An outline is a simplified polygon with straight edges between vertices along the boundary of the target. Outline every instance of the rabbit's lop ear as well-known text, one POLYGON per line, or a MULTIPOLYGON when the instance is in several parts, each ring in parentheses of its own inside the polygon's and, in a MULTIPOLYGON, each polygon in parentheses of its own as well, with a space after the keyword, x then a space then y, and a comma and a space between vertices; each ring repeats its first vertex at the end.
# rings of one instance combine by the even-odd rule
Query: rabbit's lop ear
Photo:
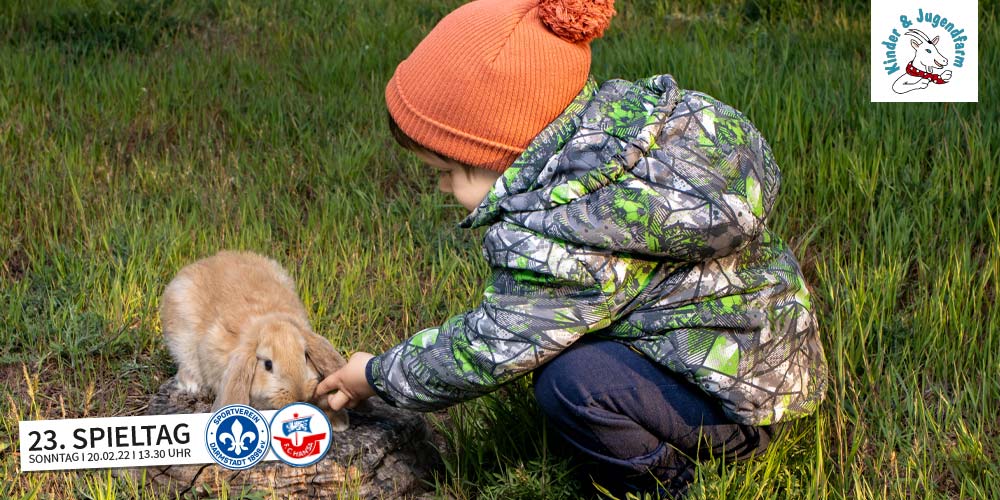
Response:
POLYGON ((213 410, 232 404, 240 404, 249 405, 251 388, 257 362, 255 345, 245 342, 230 354, 227 365, 222 378, 221 386, 217 391, 217 396, 213 406, 213 410))
POLYGON ((302 332, 306 342, 306 355, 311 362, 322 377, 326 377, 344 366, 346 362, 342 356, 327 339, 311 331, 302 332))

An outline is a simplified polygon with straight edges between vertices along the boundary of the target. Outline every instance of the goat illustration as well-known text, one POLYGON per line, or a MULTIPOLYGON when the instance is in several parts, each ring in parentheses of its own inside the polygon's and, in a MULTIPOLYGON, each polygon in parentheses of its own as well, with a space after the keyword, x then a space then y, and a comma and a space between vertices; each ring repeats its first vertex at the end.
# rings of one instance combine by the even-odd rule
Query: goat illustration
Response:
POLYGON ((941 37, 937 36, 931 39, 920 30, 910 29, 904 34, 915 38, 910 42, 915 51, 914 58, 906 65, 906 72, 896 79, 892 86, 894 92, 901 94, 914 90, 927 88, 929 83, 944 84, 950 80, 952 73, 949 69, 939 74, 934 73, 933 70, 943 68, 950 61, 939 52, 936 46, 941 37))

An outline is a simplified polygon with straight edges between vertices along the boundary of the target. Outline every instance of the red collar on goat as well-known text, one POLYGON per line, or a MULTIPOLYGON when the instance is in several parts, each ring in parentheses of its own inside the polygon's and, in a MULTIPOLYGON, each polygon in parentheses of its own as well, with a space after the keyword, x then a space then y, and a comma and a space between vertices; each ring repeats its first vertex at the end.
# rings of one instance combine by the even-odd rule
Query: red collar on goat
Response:
POLYGON ((907 64, 906 73, 910 75, 929 79, 936 84, 943 84, 947 83, 942 77, 936 74, 920 70, 913 66, 912 62, 907 64))

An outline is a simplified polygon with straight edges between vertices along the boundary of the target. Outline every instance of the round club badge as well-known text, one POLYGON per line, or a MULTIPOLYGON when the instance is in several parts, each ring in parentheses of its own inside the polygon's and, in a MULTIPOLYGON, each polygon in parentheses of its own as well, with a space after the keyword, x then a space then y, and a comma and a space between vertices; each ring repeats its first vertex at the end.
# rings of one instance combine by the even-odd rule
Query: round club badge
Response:
POLYGON ((331 445, 332 429, 328 419, 320 409, 308 403, 293 403, 286 406, 273 415, 270 425, 270 430, 272 437, 271 446, 275 456, 287 464, 298 467, 308 466, 315 463, 324 457, 331 445))
POLYGON ((227 469, 238 470, 248 469, 264 459, 269 449, 270 434, 267 422, 263 415, 255 409, 245 405, 234 404, 226 406, 218 410, 212 415, 206 428, 206 445, 209 453, 216 462, 227 469))

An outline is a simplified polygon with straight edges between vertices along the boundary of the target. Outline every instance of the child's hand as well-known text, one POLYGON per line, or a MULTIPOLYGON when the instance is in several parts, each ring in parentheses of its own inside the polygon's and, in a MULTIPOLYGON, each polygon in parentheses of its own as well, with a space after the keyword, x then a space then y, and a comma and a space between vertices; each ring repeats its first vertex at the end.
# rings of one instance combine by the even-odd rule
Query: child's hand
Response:
POLYGON ((350 356, 348 363, 339 370, 331 374, 317 385, 315 392, 317 397, 335 390, 338 391, 328 396, 328 402, 332 410, 337 411, 345 408, 353 408, 365 400, 375 395, 374 389, 368 384, 365 372, 368 361, 375 356, 366 352, 356 352, 350 356))

